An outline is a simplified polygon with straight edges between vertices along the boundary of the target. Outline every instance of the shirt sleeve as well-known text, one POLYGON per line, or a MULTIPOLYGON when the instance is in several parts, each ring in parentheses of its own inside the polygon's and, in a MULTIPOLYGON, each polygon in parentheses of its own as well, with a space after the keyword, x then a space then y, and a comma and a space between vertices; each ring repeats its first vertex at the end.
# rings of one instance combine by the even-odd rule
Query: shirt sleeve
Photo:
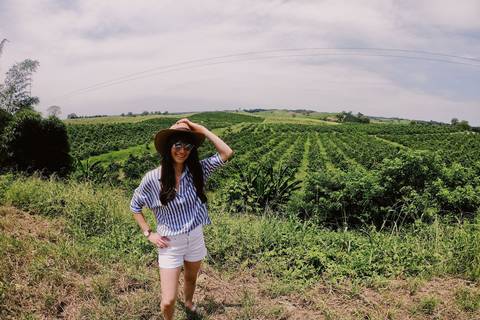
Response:
POLYGON ((202 168, 205 181, 212 174, 214 170, 226 163, 222 160, 222 159, 218 153, 215 154, 207 158, 200 161, 202 168))
POLYGON ((140 213, 142 212, 142 208, 146 205, 147 197, 146 191, 147 187, 148 179, 147 181, 147 176, 144 176, 140 184, 134 191, 130 204, 130 210, 134 213, 140 213))

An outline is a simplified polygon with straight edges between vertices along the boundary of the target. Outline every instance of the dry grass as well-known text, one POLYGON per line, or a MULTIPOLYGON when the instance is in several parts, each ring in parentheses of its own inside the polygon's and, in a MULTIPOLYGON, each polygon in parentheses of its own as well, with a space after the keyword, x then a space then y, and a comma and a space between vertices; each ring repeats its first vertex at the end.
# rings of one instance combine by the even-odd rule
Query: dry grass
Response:
MULTIPOLYGON (((148 265, 121 263, 105 264, 97 250, 84 247, 68 237, 65 231, 65 221, 32 215, 9 207, 0 207, 0 248, 2 252, 0 260, 0 319, 160 319, 160 286, 158 273, 154 264, 148 265)), ((480 319, 477 308, 480 291, 478 284, 455 278, 388 280, 379 279, 365 283, 344 282, 336 285, 321 283, 311 288, 301 290, 282 283, 274 282, 266 276, 260 278, 251 270, 231 270, 221 273, 210 266, 205 265, 199 277, 196 298, 199 309, 196 319, 409 319, 480 319)), ((177 319, 185 319, 180 298, 177 310, 177 319)))

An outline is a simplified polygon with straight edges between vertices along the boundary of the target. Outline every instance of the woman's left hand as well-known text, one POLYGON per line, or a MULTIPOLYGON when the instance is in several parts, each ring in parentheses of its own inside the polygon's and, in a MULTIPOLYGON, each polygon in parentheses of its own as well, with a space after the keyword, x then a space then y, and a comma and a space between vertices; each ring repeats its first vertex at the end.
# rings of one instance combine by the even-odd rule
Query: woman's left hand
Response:
POLYGON ((206 131, 209 131, 203 126, 193 122, 186 118, 183 118, 179 120, 178 119, 177 123, 184 123, 188 125, 193 132, 197 132, 200 133, 205 134, 206 131))

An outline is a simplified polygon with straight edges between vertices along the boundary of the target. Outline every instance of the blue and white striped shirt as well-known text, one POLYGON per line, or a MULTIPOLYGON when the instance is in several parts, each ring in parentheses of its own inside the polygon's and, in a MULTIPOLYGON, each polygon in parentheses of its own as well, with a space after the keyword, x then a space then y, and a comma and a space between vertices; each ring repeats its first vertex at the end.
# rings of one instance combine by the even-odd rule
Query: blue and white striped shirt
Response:
MULTIPOLYGON (((146 207, 152 210, 155 215, 157 223, 157 232, 161 235, 170 236, 189 232, 199 225, 212 224, 208 215, 206 204, 201 202, 200 198, 197 196, 192 174, 189 171, 187 166, 184 170, 180 179, 179 188, 174 199, 166 205, 162 205, 160 201, 160 168, 153 169, 145 174, 138 188, 136 188, 131 199, 130 208, 133 213, 141 213, 142 208, 146 207)), ((200 161, 203 172, 205 182, 215 169, 224 164, 224 162, 218 153, 200 161)))

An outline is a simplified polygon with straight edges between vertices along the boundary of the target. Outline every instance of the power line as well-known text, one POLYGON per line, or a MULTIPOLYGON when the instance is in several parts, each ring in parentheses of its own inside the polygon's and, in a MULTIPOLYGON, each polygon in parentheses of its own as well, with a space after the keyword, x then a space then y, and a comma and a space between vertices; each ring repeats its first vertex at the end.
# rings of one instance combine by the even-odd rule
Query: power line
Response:
POLYGON ((314 56, 354 56, 377 57, 391 57, 395 58, 419 60, 472 66, 480 68, 480 64, 444 59, 443 58, 451 58, 460 60, 477 61, 480 63, 480 59, 456 55, 435 52, 416 50, 381 48, 358 48, 354 47, 348 48, 325 48, 313 47, 311 48, 297 48, 259 51, 248 52, 218 56, 207 58, 195 59, 153 68, 138 72, 133 73, 106 81, 97 83, 90 86, 79 89, 67 93, 60 97, 88 92, 123 83, 171 72, 184 70, 221 64, 280 58, 284 58, 314 56), (299 51, 306 51, 309 50, 342 50, 374 51, 387 52, 412 53, 428 56, 415 56, 387 54, 359 53, 340 53, 336 52, 324 53, 279 55, 222 61, 214 61, 221 59, 231 58, 269 53, 294 52, 299 51), (433 57, 443 57, 441 59, 433 57))

